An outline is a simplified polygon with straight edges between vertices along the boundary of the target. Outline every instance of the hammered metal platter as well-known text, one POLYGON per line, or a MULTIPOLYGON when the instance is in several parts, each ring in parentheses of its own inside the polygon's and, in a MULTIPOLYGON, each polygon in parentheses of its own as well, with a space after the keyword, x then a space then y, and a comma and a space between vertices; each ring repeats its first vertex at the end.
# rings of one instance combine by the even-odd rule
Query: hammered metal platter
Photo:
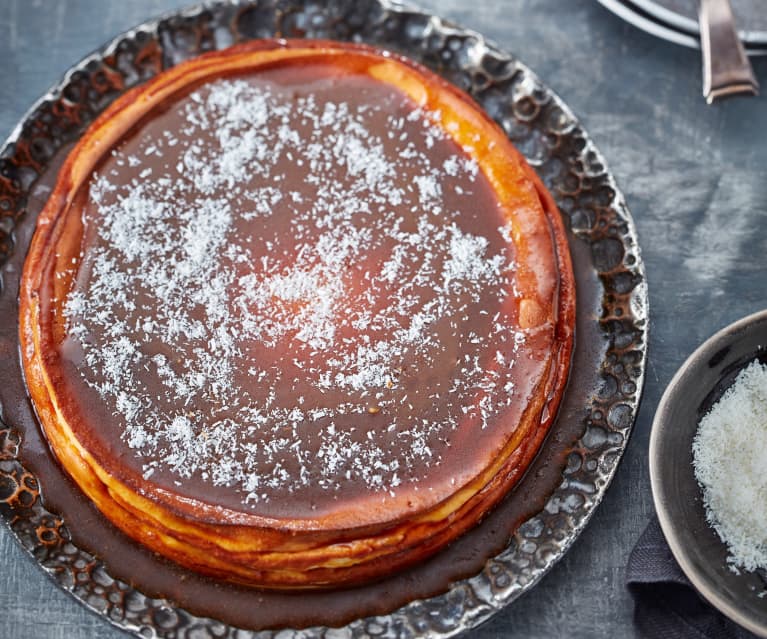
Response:
POLYGON ((406 54, 470 93, 498 123, 541 175, 563 213, 572 248, 587 261, 587 275, 599 292, 598 311, 586 318, 598 340, 599 364, 585 375, 595 382, 579 412, 578 436, 570 444, 560 480, 540 511, 511 532, 510 544, 473 577, 454 583, 446 593, 412 602, 388 614, 354 620, 342 628, 315 627, 293 631, 238 629, 214 619, 199 617, 165 599, 146 596, 131 585, 110 576, 109 558, 98 559, 71 541, 69 526, 78 526, 45 509, 39 480, 25 465, 24 434, 12 423, 0 422, 0 512, 15 537, 60 587, 117 627, 144 637, 182 638, 359 637, 450 637, 482 623, 537 583, 562 556, 584 528, 607 489, 626 446, 638 410, 646 363, 648 302, 645 277, 633 220, 601 155, 566 105, 525 65, 478 34, 421 11, 384 0, 244 0, 198 5, 141 25, 121 35, 70 69, 63 79, 32 107, 0 151, 0 267, 3 277, 0 299, 17 294, 19 273, 5 268, 15 251, 25 251, 18 238, 28 237, 35 220, 25 213, 36 182, 55 169, 56 155, 78 138, 93 119, 120 94, 181 61, 249 39, 265 37, 300 37, 360 41, 406 54))

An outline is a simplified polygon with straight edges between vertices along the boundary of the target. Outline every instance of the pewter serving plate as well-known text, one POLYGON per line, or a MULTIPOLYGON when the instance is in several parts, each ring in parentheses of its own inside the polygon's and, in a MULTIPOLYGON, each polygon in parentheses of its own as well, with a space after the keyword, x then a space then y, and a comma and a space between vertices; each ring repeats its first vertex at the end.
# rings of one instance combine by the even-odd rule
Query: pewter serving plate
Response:
POLYGON ((694 476, 692 445, 700 420, 732 384, 740 371, 753 360, 767 363, 767 310, 742 319, 721 330, 701 345, 680 368, 665 391, 654 417, 649 452, 653 498, 663 532, 678 563, 695 588, 713 605, 735 622, 762 637, 767 637, 767 607, 764 599, 767 589, 764 573, 742 571, 737 575, 727 565, 728 549, 706 519, 702 491, 694 476))
MULTIPOLYGON (((34 471, 50 463, 29 405, 23 401, 23 380, 17 357, 17 297, 20 269, 41 203, 64 155, 98 113, 119 95, 178 62, 246 40, 267 37, 308 37, 363 42, 406 54, 470 93, 501 126, 539 173, 563 212, 575 267, 578 296, 577 340, 570 382, 552 432, 524 480, 525 493, 512 494, 505 504, 528 501, 535 506, 525 517, 502 530, 505 548, 484 561, 481 569, 419 599, 404 602, 384 613, 360 613, 341 628, 314 626, 290 633, 295 637, 325 636, 448 637, 479 625, 533 586, 563 555, 584 528, 605 493, 625 449, 638 409, 646 366, 647 298, 645 277, 633 221, 601 155, 566 105, 515 57, 497 48, 478 34, 428 14, 383 0, 333 0, 323 3, 304 0, 226 1, 193 7, 141 25, 121 35, 70 69, 63 79, 34 105, 0 151, 0 265, 4 278, 0 292, 0 395, 5 423, 0 423, 0 513, 20 543, 58 585, 112 624, 143 637, 269 638, 278 635, 278 627, 248 627, 209 613, 194 613, 174 600, 140 592, 141 575, 120 573, 118 553, 92 551, 81 531, 87 522, 52 507, 54 486, 44 484, 49 474, 34 471)), ((256 590, 237 593, 253 609, 265 600, 256 590)))

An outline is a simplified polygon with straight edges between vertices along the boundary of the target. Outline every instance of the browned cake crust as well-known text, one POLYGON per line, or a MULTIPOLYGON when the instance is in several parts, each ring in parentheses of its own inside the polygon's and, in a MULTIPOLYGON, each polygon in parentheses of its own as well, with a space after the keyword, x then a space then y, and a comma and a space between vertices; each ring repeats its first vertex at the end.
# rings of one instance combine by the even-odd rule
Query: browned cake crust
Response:
MULTIPOLYGON (((124 94, 90 127, 62 167, 56 187, 39 218, 22 277, 20 300, 20 335, 27 386, 46 437, 62 466, 107 518, 133 539, 193 570, 226 580, 268 588, 321 588, 374 580, 430 556, 477 522, 516 484, 538 451, 554 419, 567 379, 573 342, 575 303, 574 282, 565 231, 553 200, 536 175, 502 132, 469 97, 427 70, 402 57, 363 46, 319 41, 260 41, 205 55, 166 71, 146 85, 124 94), (88 219, 94 209, 95 174, 107 168, 126 138, 213 81, 261 76, 307 83, 307 68, 343 88, 346 82, 398 96, 413 115, 411 122, 426 118, 444 134, 439 142, 478 167, 477 198, 485 187, 506 234, 501 253, 513 267, 491 281, 508 295, 492 303, 505 331, 521 336, 512 362, 506 363, 493 337, 468 330, 480 317, 469 317, 463 331, 490 353, 482 368, 488 379, 503 374, 507 391, 522 387, 508 402, 497 398, 504 393, 481 386, 464 394, 474 401, 453 415, 449 397, 437 395, 424 405, 452 423, 448 436, 436 434, 427 451, 436 462, 403 481, 395 472, 354 482, 357 465, 335 480, 324 471, 303 483, 273 480, 267 492, 245 489, 234 479, 207 482, 207 460, 174 474, 158 462, 168 447, 149 450, 139 437, 127 443, 131 412, 112 407, 113 398, 87 369, 88 357, 71 355, 76 314, 71 303, 90 251, 96 251, 88 219), (93 397, 104 397, 105 408, 94 408, 93 397)), ((357 410, 354 432, 364 431, 372 442, 390 418, 393 432, 399 409, 409 401, 404 390, 387 404, 389 388, 393 394, 404 381, 387 376, 381 390, 370 396, 349 381, 357 410)), ((304 455, 300 473, 311 475, 319 450, 326 451, 329 435, 304 455)), ((411 464, 425 447, 384 458, 389 469, 411 464)), ((469 213, 460 211, 451 237, 475 238, 457 227, 469 213)), ((293 345, 300 367, 317 356, 293 345)), ((319 433, 335 433, 335 426, 317 418, 319 433)), ((436 188, 429 180, 419 183, 423 198, 436 188)), ((415 381, 433 373, 427 370, 410 373, 415 381)), ((352 286, 364 291, 363 270, 352 286)), ((346 339, 352 341, 367 330, 361 326, 346 339)), ((251 380, 246 388, 256 395, 259 383, 251 380)), ((443 296, 457 295, 445 282, 443 296)), ((450 341, 450 335, 442 332, 436 342, 450 341)), ((208 430, 193 433, 196 438, 207 437, 208 430)), ((458 363, 463 352, 449 354, 458 363)), ((88 349, 86 337, 78 349, 88 349)))

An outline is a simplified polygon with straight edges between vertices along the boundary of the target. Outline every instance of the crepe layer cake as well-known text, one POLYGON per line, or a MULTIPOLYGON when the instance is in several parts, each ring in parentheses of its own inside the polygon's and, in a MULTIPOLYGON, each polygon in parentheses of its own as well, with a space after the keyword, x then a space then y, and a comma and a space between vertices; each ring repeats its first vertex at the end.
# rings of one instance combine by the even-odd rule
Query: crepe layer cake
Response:
POLYGON ((29 392, 49 445, 63 468, 110 521, 136 541, 187 568, 216 578, 266 588, 323 588, 367 582, 426 559, 479 521, 520 480, 550 428, 566 383, 573 340, 574 285, 565 232, 553 199, 504 134, 467 95, 413 61, 365 46, 318 41, 258 41, 196 58, 123 95, 94 122, 67 158, 39 220, 23 272, 20 300, 21 358, 29 392))

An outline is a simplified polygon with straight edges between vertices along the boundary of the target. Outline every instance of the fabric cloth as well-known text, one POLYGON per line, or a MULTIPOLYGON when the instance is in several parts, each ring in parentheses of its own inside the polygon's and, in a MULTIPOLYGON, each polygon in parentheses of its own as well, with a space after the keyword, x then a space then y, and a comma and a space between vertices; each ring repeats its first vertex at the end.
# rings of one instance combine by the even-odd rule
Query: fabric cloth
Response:
POLYGON ((638 541, 630 556, 627 568, 627 586, 635 599, 635 623, 642 635, 650 639, 753 639, 754 635, 743 629, 713 608, 700 596, 686 577, 672 555, 656 517, 654 517, 638 541))

